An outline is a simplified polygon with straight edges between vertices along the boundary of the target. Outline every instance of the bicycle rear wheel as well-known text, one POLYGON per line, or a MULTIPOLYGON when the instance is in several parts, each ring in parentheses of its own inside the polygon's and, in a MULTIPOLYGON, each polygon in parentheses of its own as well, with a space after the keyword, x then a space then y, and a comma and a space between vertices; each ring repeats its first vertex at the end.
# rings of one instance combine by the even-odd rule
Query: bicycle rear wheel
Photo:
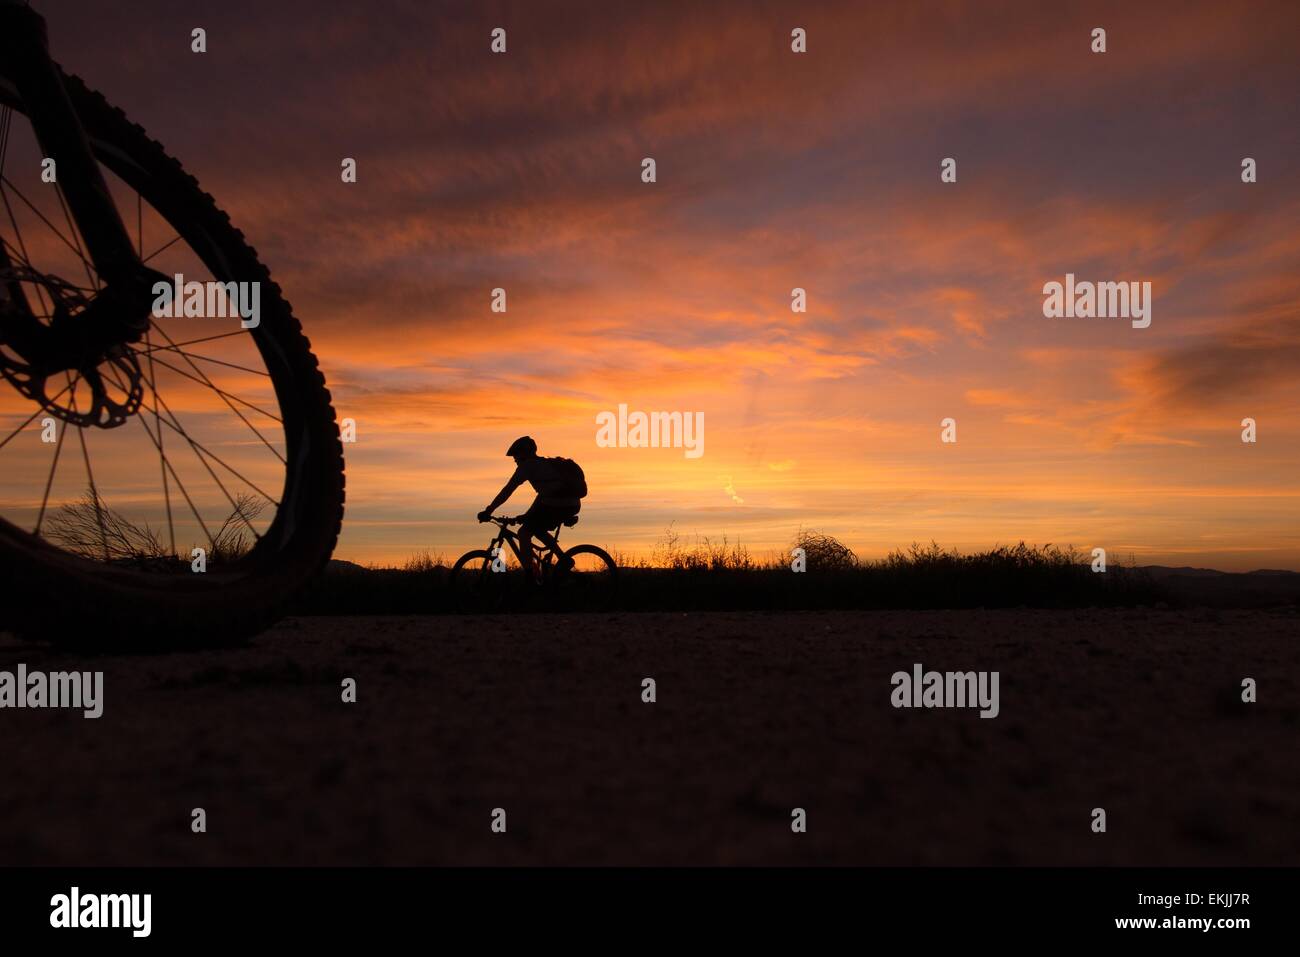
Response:
POLYGON ((575 564, 573 568, 568 574, 571 578, 586 580, 595 586, 611 585, 617 580, 617 566, 613 558, 604 550, 594 545, 582 544, 565 551, 567 557, 574 560, 575 564))
POLYGON ((582 544, 569 549, 564 554, 575 562, 572 569, 557 577, 558 590, 561 604, 576 610, 604 610, 615 606, 617 602, 618 581, 617 566, 612 557, 604 550, 594 545, 582 544))
MULTIPOLYGON (((155 317, 146 341, 133 344, 123 366, 68 371, 68 388, 33 396, 19 372, 0 381, 0 592, 5 626, 25 636, 110 650, 136 646, 180 648, 237 642, 271 624, 289 598, 328 561, 340 531, 344 498, 343 455, 329 391, 292 309, 244 237, 190 175, 137 125, 75 77, 65 74, 65 86, 125 221, 138 236, 140 257, 166 275, 184 261, 189 278, 260 285, 260 323, 244 330, 237 315, 227 326, 192 326, 188 336, 155 317), (117 428, 80 421, 77 382, 122 383, 132 369, 143 399, 117 428), (42 445, 35 436, 49 419, 59 440, 42 445), (202 548, 210 565, 195 574, 194 548, 202 548)), ((28 163, 2 162, 4 207, 0 210, 10 304, 25 300, 34 315, 48 322, 58 296, 83 304, 100 289, 69 216, 64 229, 54 225, 62 198, 57 186, 33 187, 29 197, 13 180, 28 163), (73 266, 46 266, 72 249, 73 266)), ((0 63, 0 98, 6 152, 17 145, 25 107, 0 63)), ((11 372, 21 364, 0 340, 0 366, 11 372)))

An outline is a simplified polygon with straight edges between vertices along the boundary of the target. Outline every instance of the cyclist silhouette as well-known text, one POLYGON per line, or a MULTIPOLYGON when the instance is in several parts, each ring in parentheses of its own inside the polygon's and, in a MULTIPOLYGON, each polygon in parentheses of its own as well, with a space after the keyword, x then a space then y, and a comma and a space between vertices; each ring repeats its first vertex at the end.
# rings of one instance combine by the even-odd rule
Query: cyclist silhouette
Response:
POLYGON ((489 521, 495 509, 508 500, 518 487, 527 481, 538 494, 533 503, 523 515, 519 533, 522 554, 528 563, 526 570, 530 575, 535 573, 532 537, 537 538, 556 553, 558 569, 565 572, 573 567, 574 560, 564 555, 550 531, 578 514, 581 505, 580 498, 586 493, 585 482, 577 465, 566 460, 540 457, 537 453, 537 444, 530 436, 522 436, 511 444, 505 455, 515 459, 516 470, 495 498, 477 517, 480 522, 489 521), (576 479, 566 464, 577 471, 576 479))

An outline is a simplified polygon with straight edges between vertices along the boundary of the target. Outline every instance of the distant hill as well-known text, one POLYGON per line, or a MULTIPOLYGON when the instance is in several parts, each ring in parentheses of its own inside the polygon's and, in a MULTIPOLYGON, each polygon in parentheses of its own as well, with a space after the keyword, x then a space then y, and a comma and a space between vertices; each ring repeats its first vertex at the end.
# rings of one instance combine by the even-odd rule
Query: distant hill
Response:
POLYGON ((350 561, 337 559, 331 559, 328 564, 327 573, 345 573, 366 572, 371 570, 366 567, 350 561))
POLYGON ((1300 572, 1285 570, 1262 569, 1241 573, 1235 573, 1225 572, 1213 569, 1195 568, 1186 566, 1176 567, 1153 565, 1139 568, 1157 578, 1161 578, 1173 576, 1192 577, 1208 577, 1212 578, 1242 576, 1290 576, 1300 578, 1300 572))
POLYGON ((1190 606, 1235 607, 1264 607, 1300 603, 1300 573, 1286 570, 1263 569, 1241 573, 1232 573, 1209 569, 1186 567, 1144 566, 1137 569, 1141 573, 1145 573, 1177 603, 1190 606))
POLYGON ((1150 566, 1140 566, 1139 570, 1147 573, 1158 579, 1174 576, 1185 577, 1218 577, 1230 574, 1218 570, 1188 567, 1173 567, 1154 565, 1150 566))

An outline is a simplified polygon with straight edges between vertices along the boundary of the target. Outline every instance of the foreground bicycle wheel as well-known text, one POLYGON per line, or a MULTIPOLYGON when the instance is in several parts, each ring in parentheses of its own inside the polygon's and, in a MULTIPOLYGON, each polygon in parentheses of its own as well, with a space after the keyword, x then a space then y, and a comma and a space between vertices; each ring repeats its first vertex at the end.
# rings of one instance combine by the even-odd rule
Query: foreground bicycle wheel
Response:
MULTIPOLYGON (((69 370, 66 382, 32 385, 14 352, 0 343, 0 604, 0 626, 30 637, 109 650, 131 647, 185 648, 237 642, 271 624, 291 595, 327 562, 340 531, 344 497, 343 456, 330 395, 299 323, 252 248, 210 197, 158 143, 75 77, 65 74, 65 86, 123 217, 138 235, 140 258, 166 275, 183 270, 187 278, 260 285, 260 321, 256 327, 202 325, 203 319, 153 319, 147 338, 124 355, 95 369, 69 370), (114 389, 119 389, 109 427, 88 417, 114 389)), ((22 169, 40 169, 30 156, 20 165, 11 153, 22 134, 24 106, 0 63, 0 111, 3 115, 3 277, 7 302, 25 301, 47 323, 56 309, 91 301, 100 286, 70 219, 58 227, 59 187, 16 183, 22 169)))

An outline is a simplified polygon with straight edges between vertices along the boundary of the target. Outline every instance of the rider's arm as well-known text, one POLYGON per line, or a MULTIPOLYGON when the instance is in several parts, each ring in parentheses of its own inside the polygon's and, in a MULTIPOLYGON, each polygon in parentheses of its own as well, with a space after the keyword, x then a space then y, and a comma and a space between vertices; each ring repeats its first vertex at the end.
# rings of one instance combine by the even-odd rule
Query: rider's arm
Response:
POLYGON ((489 505, 485 508, 485 512, 490 514, 497 508, 510 498, 513 493, 525 480, 524 476, 521 469, 516 469, 515 473, 489 505))

